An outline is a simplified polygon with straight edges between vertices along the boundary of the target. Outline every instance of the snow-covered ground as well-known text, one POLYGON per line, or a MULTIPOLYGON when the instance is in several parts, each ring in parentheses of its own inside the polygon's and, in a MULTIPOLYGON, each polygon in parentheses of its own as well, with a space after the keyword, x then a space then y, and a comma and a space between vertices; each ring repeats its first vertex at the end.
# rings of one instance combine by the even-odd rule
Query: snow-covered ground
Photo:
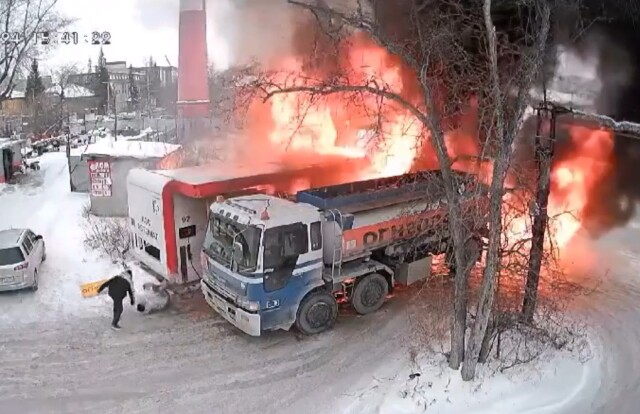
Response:
POLYGON ((484 413, 489 414, 536 413, 595 413, 637 414, 640 401, 640 360, 637 355, 640 348, 640 245, 640 215, 637 214, 626 226, 613 231, 593 243, 589 256, 585 260, 596 264, 590 275, 584 275, 581 282, 592 289, 591 293, 579 299, 574 307, 575 315, 589 327, 589 349, 579 353, 548 353, 540 360, 511 369, 503 373, 496 373, 491 366, 481 368, 478 379, 469 383, 462 382, 459 373, 446 369, 444 357, 418 360, 417 364, 410 363, 407 353, 389 355, 386 362, 377 369, 363 375, 341 402, 345 414, 412 414, 425 413, 451 414, 484 413), (409 378, 417 372, 420 376, 409 378))
POLYGON ((357 398, 344 398, 345 414, 373 413, 380 414, 417 414, 423 412, 445 414, 481 414, 548 413, 569 412, 590 403, 600 384, 601 354, 578 355, 574 353, 546 353, 536 361, 514 367, 504 372, 499 372, 499 367, 493 364, 481 365, 476 380, 463 382, 459 371, 449 370, 445 356, 422 358, 411 364, 406 354, 394 360, 373 375, 373 379, 354 394, 357 398))
POLYGON ((50 321, 87 317, 99 313, 103 314, 108 307, 108 298, 83 299, 80 292, 80 284, 105 278, 123 270, 120 267, 84 248, 83 242, 84 234, 82 212, 88 201, 88 194, 70 193, 66 157, 63 152, 44 153, 41 159, 41 170, 29 172, 28 176, 22 177, 18 185, 6 185, 0 189, 0 228, 19 227, 31 228, 37 234, 43 234, 47 250, 47 259, 40 272, 40 288, 36 293, 28 292, 4 293, 0 295, 0 326, 15 323, 17 319, 22 323, 50 321))

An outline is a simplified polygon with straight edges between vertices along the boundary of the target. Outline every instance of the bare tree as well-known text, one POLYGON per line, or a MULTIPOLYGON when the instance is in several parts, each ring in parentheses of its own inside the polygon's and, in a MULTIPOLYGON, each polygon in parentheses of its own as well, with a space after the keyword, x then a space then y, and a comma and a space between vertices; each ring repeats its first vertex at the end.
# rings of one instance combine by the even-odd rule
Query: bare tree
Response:
MULTIPOLYGON (((58 109, 59 131, 61 131, 65 118, 69 123, 69 116, 68 109, 65 104, 66 93, 69 89, 70 82, 69 81, 70 77, 78 72, 78 67, 74 64, 68 64, 58 68, 51 74, 54 81, 53 88, 53 96, 57 101, 56 105, 58 109)), ((76 188, 72 176, 74 170, 77 166, 72 167, 71 158, 71 137, 69 132, 65 131, 64 130, 66 138, 66 154, 69 172, 70 191, 75 192, 76 188)))
POLYGON ((38 34, 44 32, 54 32, 66 26, 70 21, 61 17, 55 10, 56 0, 1 0, 0 5, 0 22, 3 34, 7 39, 2 40, 3 45, 0 49, 0 101, 7 99, 11 94, 15 85, 14 83, 26 63, 30 63, 31 59, 37 56, 42 50, 39 44, 38 34))
POLYGON ((53 81, 52 88, 48 89, 51 91, 50 95, 54 100, 52 107, 57 109, 57 117, 60 130, 64 118, 67 114, 67 112, 65 104, 66 94, 69 90, 70 83, 69 80, 72 75, 78 73, 78 67, 74 64, 67 64, 57 68, 52 71, 51 76, 53 81))
POLYGON ((105 218, 92 216, 90 210, 90 205, 89 203, 83 207, 83 216, 86 220, 83 224, 83 228, 85 235, 84 242, 87 247, 96 251, 100 254, 111 259, 114 263, 126 260, 128 252, 131 246, 131 239, 126 219, 114 218, 105 218))
MULTIPOLYGON (((321 2, 312 3, 296 0, 287 1, 310 13, 328 38, 332 40, 335 53, 355 36, 364 33, 401 61, 412 88, 399 88, 380 76, 352 77, 340 67, 322 71, 317 67, 335 65, 334 60, 324 57, 304 63, 310 69, 303 73, 265 73, 249 86, 267 102, 283 94, 307 95, 307 105, 319 104, 333 95, 339 95, 344 106, 358 102, 380 122, 384 116, 401 111, 410 115, 418 126, 422 147, 434 151, 443 179, 448 211, 448 233, 453 245, 453 266, 455 273, 449 366, 457 370, 464 361, 463 378, 468 380, 474 377, 477 363, 488 355, 495 334, 504 324, 501 319, 492 317, 496 286, 503 271, 527 263, 522 251, 527 241, 505 245, 505 180, 510 173, 514 139, 520 129, 530 90, 539 75, 547 48, 552 11, 563 1, 523 1, 507 5, 501 2, 497 7, 512 7, 511 13, 521 15, 522 21, 514 27, 496 27, 492 12, 492 2, 472 3, 454 0, 417 1, 409 0, 393 6, 401 10, 401 23, 390 28, 360 5, 351 11, 338 11, 321 2), (473 256, 479 236, 477 222, 486 223, 484 210, 468 211, 462 199, 454 169, 480 173, 487 166, 491 183, 489 206, 489 238, 486 261, 472 329, 467 342, 467 316, 469 305, 469 274, 474 263, 473 256), (464 160, 449 147, 456 144, 448 134, 462 120, 465 106, 476 100, 478 127, 474 131, 481 148, 472 160, 464 160)), ((303 118, 306 112, 303 107, 299 112, 303 118)), ((372 1, 382 7, 388 3, 372 1)))
MULTIPOLYGON (((469 55, 457 39, 459 30, 466 25, 465 19, 468 14, 459 3, 447 3, 451 19, 436 17, 436 12, 425 13, 424 7, 412 1, 409 10, 414 38, 407 44, 405 39, 399 41, 388 36, 372 18, 363 12, 363 8, 359 7, 357 12, 350 14, 336 11, 324 5, 317 6, 294 0, 288 0, 293 4, 309 11, 321 21, 337 22, 335 28, 329 29, 335 38, 344 29, 366 32, 379 44, 400 57, 415 75, 420 89, 417 96, 408 96, 382 80, 372 76, 357 84, 350 83, 348 77, 337 74, 327 79, 317 80, 296 78, 292 83, 258 81, 264 92, 265 99, 270 99, 279 94, 297 92, 307 93, 313 96, 324 96, 341 93, 347 100, 349 95, 356 99, 364 94, 378 96, 378 102, 401 109, 412 115, 422 127, 424 135, 433 146, 442 174, 447 201, 449 234, 453 244, 455 265, 454 315, 451 331, 451 351, 448 362, 452 368, 458 369, 464 358, 468 294, 467 289, 470 264, 468 250, 474 238, 473 229, 468 226, 464 219, 458 192, 458 184, 453 172, 454 161, 449 156, 445 140, 444 121, 455 113, 463 98, 462 93, 466 85, 444 84, 441 69, 454 62, 469 62, 469 55), (455 99, 442 105, 444 88, 449 86, 446 95, 455 99)), ((462 76, 469 74, 468 68, 461 67, 462 76)))
POLYGON ((505 83, 501 81, 498 65, 498 43, 496 37, 496 31, 491 14, 491 0, 484 0, 483 11, 489 55, 491 98, 494 104, 493 113, 490 119, 491 129, 498 144, 498 150, 495 158, 490 193, 490 226, 488 250, 481 291, 477 307, 476 316, 465 354, 462 376, 464 380, 473 380, 483 340, 487 335, 486 333, 493 307, 496 278, 500 271, 503 207, 504 184, 513 149, 513 142, 520 127, 520 121, 527 105, 529 91, 534 80, 542 67, 543 58, 546 52, 550 23, 550 6, 546 0, 535 1, 535 22, 533 34, 535 40, 530 52, 521 54, 519 76, 516 80, 518 92, 514 103, 499 87, 505 83), (515 111, 508 110, 507 106, 515 107, 515 111))

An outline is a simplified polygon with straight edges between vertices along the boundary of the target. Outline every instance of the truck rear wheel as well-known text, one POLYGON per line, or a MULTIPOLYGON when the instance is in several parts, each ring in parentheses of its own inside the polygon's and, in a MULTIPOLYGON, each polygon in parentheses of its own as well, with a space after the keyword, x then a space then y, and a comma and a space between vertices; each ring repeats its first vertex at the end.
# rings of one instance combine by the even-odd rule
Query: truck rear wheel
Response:
POLYGON ((333 327, 337 318, 338 306, 335 297, 328 292, 323 290, 319 290, 311 293, 304 298, 298 309, 295 324, 299 331, 306 335, 312 335, 320 333, 333 327))
POLYGON ((368 314, 376 311, 381 307, 385 300, 389 290, 389 285, 385 277, 377 273, 373 273, 365 277, 356 284, 351 297, 351 304, 358 313, 362 315, 368 314))

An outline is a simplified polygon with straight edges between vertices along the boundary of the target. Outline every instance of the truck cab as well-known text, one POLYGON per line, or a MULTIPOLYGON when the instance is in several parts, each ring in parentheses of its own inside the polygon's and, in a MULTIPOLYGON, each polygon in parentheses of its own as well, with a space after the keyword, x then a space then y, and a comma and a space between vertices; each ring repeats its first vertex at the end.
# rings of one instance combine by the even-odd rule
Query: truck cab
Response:
POLYGON ((258 336, 264 330, 289 329, 295 321, 299 303, 307 292, 323 285, 323 262, 321 212, 313 206, 267 195, 258 194, 233 198, 232 200, 217 200, 210 208, 209 226, 206 234, 201 258, 203 271, 202 288, 207 302, 227 320, 248 334, 258 336))

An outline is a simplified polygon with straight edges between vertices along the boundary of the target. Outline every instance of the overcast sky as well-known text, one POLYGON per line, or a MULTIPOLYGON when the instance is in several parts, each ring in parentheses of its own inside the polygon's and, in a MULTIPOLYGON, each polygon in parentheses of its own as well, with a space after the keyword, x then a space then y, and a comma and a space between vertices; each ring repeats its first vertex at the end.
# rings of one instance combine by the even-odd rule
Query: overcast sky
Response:
MULTIPOLYGON (((84 35, 90 35, 94 31, 107 31, 111 33, 111 45, 103 47, 107 61, 126 60, 128 64, 141 65, 152 55, 159 65, 166 65, 165 54, 173 66, 178 64, 178 32, 179 0, 58 0, 58 8, 61 13, 77 20, 66 30, 79 32, 81 45, 61 45, 53 52, 49 53, 48 62, 52 65, 59 65, 75 61, 81 68, 86 68, 89 57, 95 65, 100 47, 84 43, 84 35)), ((208 32, 209 60, 222 69, 229 64, 229 59, 224 34, 214 32, 215 20, 223 20, 222 11, 216 17, 213 12, 217 8, 209 7, 208 32)), ((208 0, 209 4, 222 0, 208 0)))

